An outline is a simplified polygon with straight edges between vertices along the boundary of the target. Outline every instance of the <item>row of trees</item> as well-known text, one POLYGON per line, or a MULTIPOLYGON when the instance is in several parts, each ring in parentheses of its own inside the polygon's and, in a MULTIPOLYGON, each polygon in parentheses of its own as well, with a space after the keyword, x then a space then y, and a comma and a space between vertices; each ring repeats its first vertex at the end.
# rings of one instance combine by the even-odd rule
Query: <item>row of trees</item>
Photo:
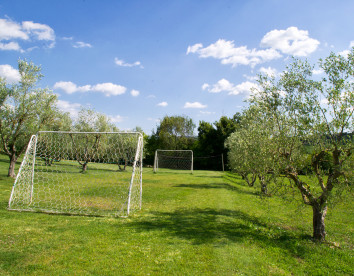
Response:
MULTIPOLYGON (((21 78, 19 82, 14 84, 7 83, 5 79, 0 78, 0 136, 1 152, 9 157, 10 161, 8 176, 15 177, 15 164, 20 155, 24 153, 31 136, 41 130, 92 132, 105 132, 118 131, 117 127, 111 123, 108 117, 89 108, 81 109, 76 120, 72 121, 69 113, 62 113, 57 107, 57 96, 48 89, 37 88, 38 82, 42 79, 41 68, 25 60, 18 60, 18 68, 21 78)), ((226 156, 227 150, 224 144, 226 138, 235 130, 239 120, 240 114, 236 114, 233 118, 222 117, 213 124, 201 121, 198 128, 198 137, 194 136, 195 123, 186 116, 165 116, 150 137, 145 136, 145 164, 153 164, 154 153, 156 149, 193 149, 196 157, 216 157, 214 164, 212 159, 195 159, 196 168, 203 169, 221 169, 221 155, 226 156)), ((134 131, 142 131, 137 126, 134 131)))
POLYGON ((315 240, 324 241, 326 236, 325 227, 325 218, 330 201, 341 191, 353 185, 353 177, 354 159, 352 154, 354 149, 353 137, 354 123, 353 117, 354 107, 354 47, 347 57, 332 53, 325 59, 319 61, 319 66, 323 71, 324 78, 318 79, 313 78, 312 74, 314 67, 306 61, 295 59, 291 65, 287 67, 279 79, 267 76, 260 76, 258 81, 260 89, 253 91, 249 108, 243 112, 239 129, 228 138, 226 144, 230 151, 229 157, 230 167, 241 175, 249 185, 254 185, 255 179, 259 179, 263 193, 268 193, 267 186, 271 185, 278 190, 287 192, 291 189, 297 189, 303 203, 312 207, 313 213, 313 236, 315 240))

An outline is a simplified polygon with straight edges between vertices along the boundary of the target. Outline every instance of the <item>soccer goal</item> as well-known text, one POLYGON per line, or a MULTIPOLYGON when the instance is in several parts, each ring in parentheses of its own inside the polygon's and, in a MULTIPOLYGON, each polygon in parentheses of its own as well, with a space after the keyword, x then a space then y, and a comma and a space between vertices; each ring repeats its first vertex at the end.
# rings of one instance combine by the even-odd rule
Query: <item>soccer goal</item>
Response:
POLYGON ((9 210, 100 216, 128 216, 131 212, 141 209, 142 193, 142 164, 143 138, 140 133, 116 132, 59 132, 43 131, 31 137, 13 187, 9 202, 9 210))
POLYGON ((154 168, 154 172, 156 173, 161 168, 177 170, 190 170, 192 174, 193 172, 193 151, 191 150, 159 150, 159 149, 155 151, 154 168))

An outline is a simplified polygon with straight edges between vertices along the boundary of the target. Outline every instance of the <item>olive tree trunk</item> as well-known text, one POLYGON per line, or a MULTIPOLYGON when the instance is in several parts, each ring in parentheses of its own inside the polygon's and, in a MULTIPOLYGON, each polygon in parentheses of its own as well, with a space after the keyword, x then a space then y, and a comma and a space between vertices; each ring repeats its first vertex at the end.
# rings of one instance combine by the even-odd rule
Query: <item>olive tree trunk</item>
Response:
POLYGON ((15 171, 15 167, 18 156, 17 158, 16 154, 12 153, 10 157, 9 155, 10 160, 10 164, 8 172, 8 177, 16 177, 15 171))
POLYGON ((314 205, 312 206, 313 212, 313 236, 314 240, 319 241, 324 241, 326 236, 325 227, 325 218, 327 211, 327 206, 314 205))

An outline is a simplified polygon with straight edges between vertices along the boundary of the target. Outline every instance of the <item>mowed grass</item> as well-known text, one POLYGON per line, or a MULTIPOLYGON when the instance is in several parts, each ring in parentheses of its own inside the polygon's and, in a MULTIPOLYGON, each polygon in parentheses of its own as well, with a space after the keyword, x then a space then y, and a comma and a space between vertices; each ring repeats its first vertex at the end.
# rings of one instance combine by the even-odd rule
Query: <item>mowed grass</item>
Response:
POLYGON ((229 173, 206 171, 195 171, 193 175, 186 172, 175 172, 164 170, 155 175, 150 168, 144 168, 143 179, 143 209, 128 218, 115 218, 51 215, 40 213, 15 212, 6 210, 12 186, 14 181, 6 177, 9 162, 6 157, 0 156, 0 275, 212 275, 353 275, 353 227, 354 223, 352 197, 348 195, 332 209, 329 210, 326 220, 328 243, 318 244, 311 241, 312 227, 311 209, 276 197, 261 200, 257 190, 244 185, 239 176, 229 173))

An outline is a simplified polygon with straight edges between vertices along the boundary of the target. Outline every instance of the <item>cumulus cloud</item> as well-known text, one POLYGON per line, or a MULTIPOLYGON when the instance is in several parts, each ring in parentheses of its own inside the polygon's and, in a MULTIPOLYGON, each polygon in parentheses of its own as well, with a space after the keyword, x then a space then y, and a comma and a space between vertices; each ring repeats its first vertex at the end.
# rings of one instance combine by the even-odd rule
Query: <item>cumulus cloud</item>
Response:
POLYGON ((222 64, 230 64, 234 67, 238 65, 249 65, 253 67, 258 64, 275 59, 282 56, 276 50, 272 49, 261 50, 253 49, 249 49, 245 46, 235 47, 234 41, 227 41, 223 39, 219 39, 218 41, 204 48, 202 44, 199 43, 188 47, 187 54, 193 53, 198 54, 200 58, 207 58, 211 57, 220 60, 222 64))
POLYGON ((104 95, 108 97, 111 96, 115 96, 123 94, 126 92, 126 88, 124 86, 118 85, 111 83, 100 83, 102 84, 97 84, 92 87, 93 92, 94 91, 103 93, 104 95))
POLYGON ((158 102, 157 106, 165 107, 168 106, 168 103, 164 101, 159 103, 158 102))
POLYGON ((55 83, 53 88, 56 89, 60 89, 69 94, 70 94, 78 92, 98 92, 102 93, 107 97, 111 96, 115 96, 123 94, 126 92, 126 88, 124 86, 118 85, 111 83, 104 83, 98 84, 91 86, 92 85, 77 86, 75 83, 71 82, 60 81, 60 82, 55 83))
POLYGON ((269 47, 273 49, 279 50, 283 53, 290 55, 299 56, 307 56, 316 50, 320 42, 317 40, 309 37, 308 31, 304 30, 300 30, 296 27, 290 27, 285 30, 278 30, 276 29, 269 32, 262 38, 261 43, 261 47, 269 47))
POLYGON ((278 73, 276 69, 271 67, 265 68, 266 67, 261 67, 259 70, 261 73, 269 76, 275 76, 273 77, 277 76, 278 73))
POLYGON ((87 92, 91 90, 91 86, 89 85, 82 86, 78 86, 72 82, 61 81, 55 83, 53 89, 60 89, 67 93, 68 94, 70 94, 78 92, 87 92))
POLYGON ((117 58, 115 58, 115 60, 114 60, 116 65, 124 67, 131 67, 140 66, 138 67, 143 68, 143 66, 142 66, 140 61, 137 61, 133 63, 127 63, 123 60, 121 60, 117 58))
POLYGON ((61 111, 65 112, 69 112, 72 117, 75 118, 78 116, 78 113, 81 107, 81 104, 77 103, 71 103, 67 101, 62 100, 58 100, 57 102, 57 106, 61 111))
POLYGON ((137 90, 133 90, 135 89, 131 90, 131 92, 130 92, 133 97, 135 97, 139 96, 140 92, 137 90))
POLYGON ((7 19, 1 19, 0 17, 0 40, 8 40, 17 39, 28 40, 29 38, 28 33, 23 30, 21 25, 17 23, 7 19))
POLYGON ((228 91, 229 92, 233 90, 234 89, 234 85, 227 80, 223 78, 224 79, 219 80, 216 84, 212 85, 206 84, 208 83, 203 84, 202 89, 205 90, 206 90, 211 93, 219 93, 224 91, 228 91))
POLYGON ((184 106, 184 108, 189 108, 202 109, 207 107, 208 106, 198 102, 186 102, 184 106))
POLYGON ((17 42, 1 43, 0 41, 0 50, 12 50, 19 51, 23 52, 23 51, 18 43, 17 42))
POLYGON ((262 38, 260 46, 268 49, 261 50, 257 49, 250 49, 246 46, 235 46, 234 41, 230 41, 221 39, 205 47, 200 43, 188 46, 186 54, 196 54, 201 58, 214 58, 220 60, 221 64, 230 64, 234 67, 238 65, 245 65, 253 67, 259 64, 282 57, 281 53, 297 56, 306 56, 315 51, 320 43, 318 40, 311 38, 306 30, 300 30, 296 27, 290 27, 285 30, 273 30, 269 32, 262 38))
POLYGON ((47 25, 38 23, 35 23, 31 21, 23 21, 22 24, 23 29, 28 33, 34 36, 36 39, 41 40, 55 41, 55 36, 54 31, 52 28, 47 25))
POLYGON ((19 82, 21 77, 20 74, 17 69, 14 68, 10 65, 4 64, 6 65, 0 65, 0 77, 5 78, 5 80, 9 83, 14 83, 19 82))
POLYGON ((54 47, 55 43, 55 34, 53 29, 49 26, 45 24, 36 23, 31 21, 24 21, 20 23, 15 22, 9 19, 0 19, 0 50, 13 50, 22 52, 24 51, 16 40, 33 41, 48 41, 52 43, 46 45, 50 48, 54 47))
POLYGON ((75 48, 92 48, 92 45, 91 44, 80 41, 76 42, 73 46, 75 48))
POLYGON ((252 94, 253 89, 259 89, 258 85, 257 84, 252 82, 246 81, 247 82, 242 82, 242 83, 235 86, 233 90, 229 92, 229 95, 235 95, 244 94, 248 95, 252 94))

